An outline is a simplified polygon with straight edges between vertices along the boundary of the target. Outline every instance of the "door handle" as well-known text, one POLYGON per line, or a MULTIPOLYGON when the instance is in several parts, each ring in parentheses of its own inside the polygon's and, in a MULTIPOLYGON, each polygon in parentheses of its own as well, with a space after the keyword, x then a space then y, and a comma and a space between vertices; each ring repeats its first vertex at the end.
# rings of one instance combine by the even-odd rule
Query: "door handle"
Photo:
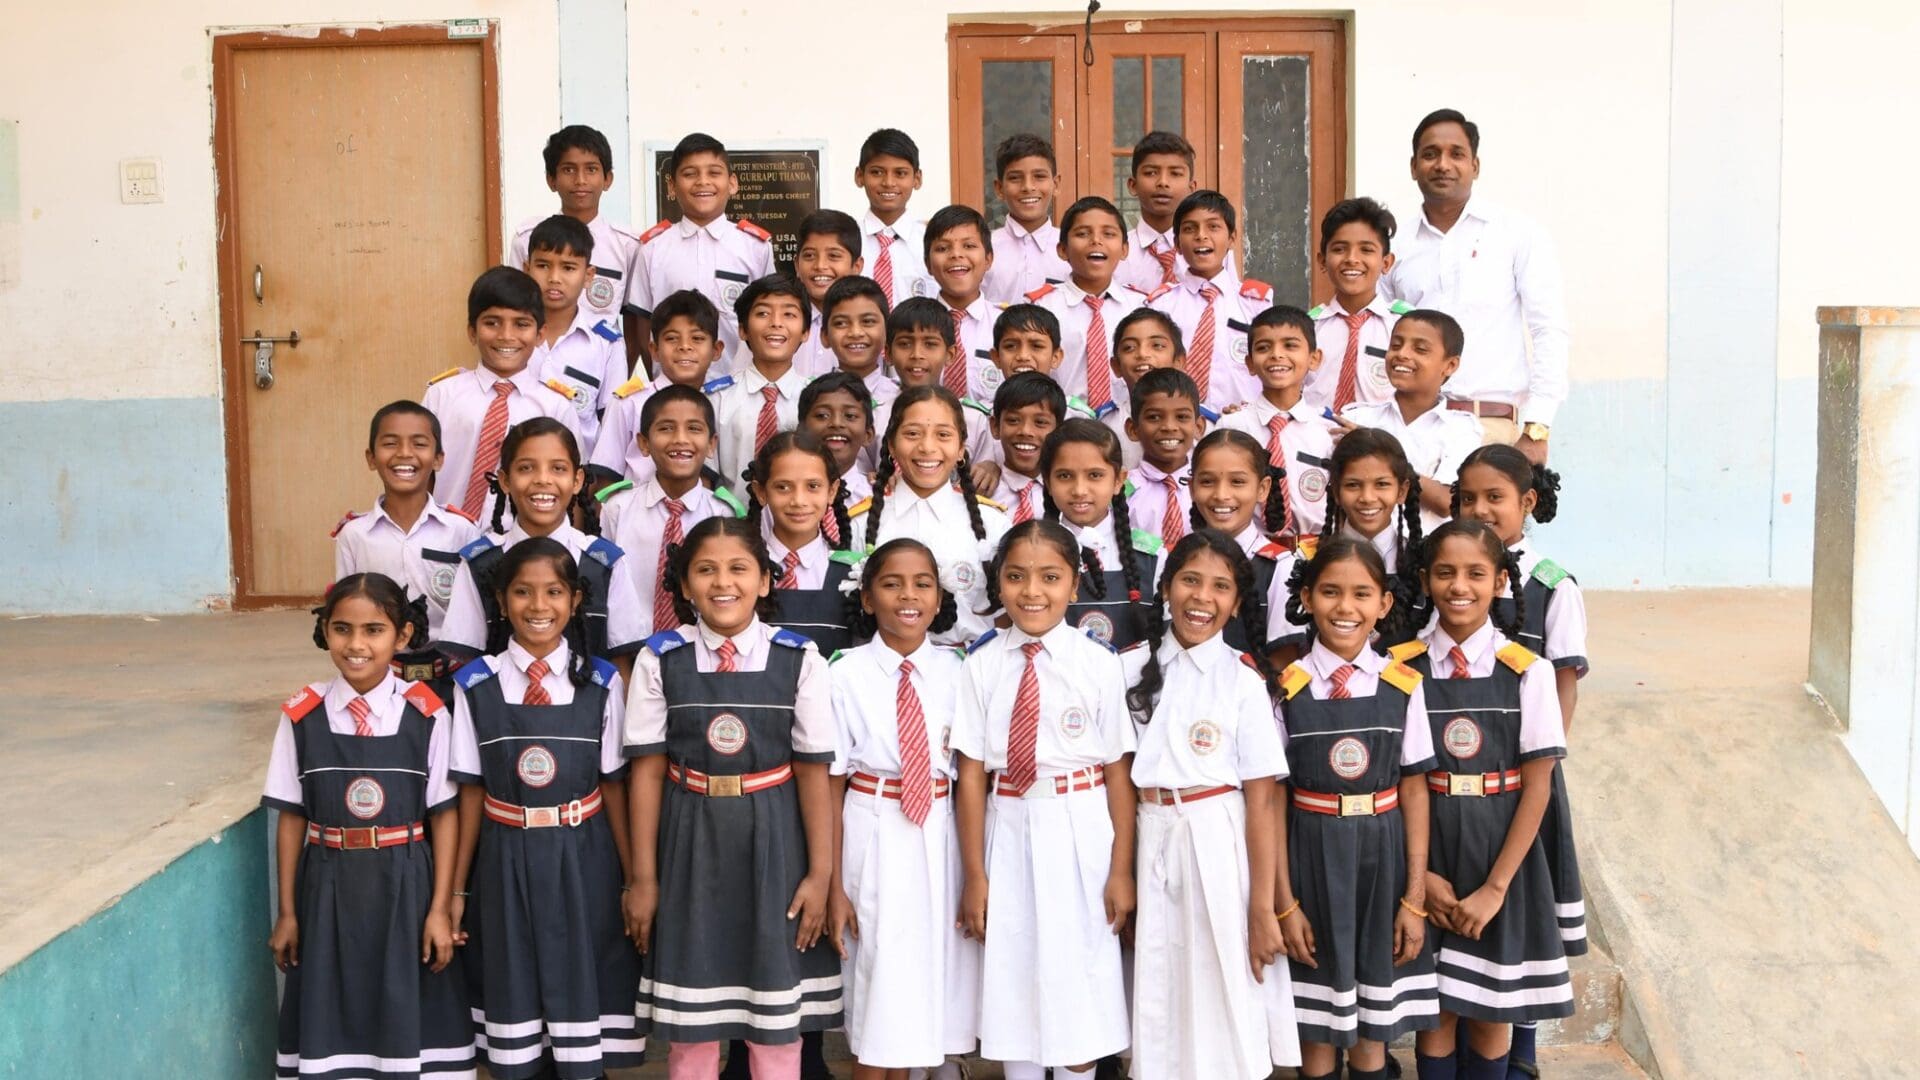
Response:
POLYGON ((272 355, 276 344, 283 343, 296 349, 301 338, 297 330, 290 330, 288 335, 283 337, 266 336, 256 329, 254 335, 240 338, 241 343, 254 345, 254 377, 257 388, 263 390, 270 389, 274 382, 272 355))

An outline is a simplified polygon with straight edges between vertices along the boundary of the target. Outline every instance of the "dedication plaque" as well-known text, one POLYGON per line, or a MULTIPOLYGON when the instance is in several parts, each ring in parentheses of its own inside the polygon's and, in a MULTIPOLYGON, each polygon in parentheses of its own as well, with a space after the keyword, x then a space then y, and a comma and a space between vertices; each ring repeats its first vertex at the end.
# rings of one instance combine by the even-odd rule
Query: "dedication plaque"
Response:
MULTIPOLYGON (((820 208, 820 170, 823 144, 785 148, 729 147, 728 156, 739 186, 727 209, 728 218, 747 218, 773 234, 773 255, 778 269, 791 272, 797 250, 799 222, 809 213, 820 208)), ((647 151, 652 160, 654 204, 661 217, 676 221, 682 216, 678 205, 670 199, 667 165, 672 147, 649 144, 647 151)))

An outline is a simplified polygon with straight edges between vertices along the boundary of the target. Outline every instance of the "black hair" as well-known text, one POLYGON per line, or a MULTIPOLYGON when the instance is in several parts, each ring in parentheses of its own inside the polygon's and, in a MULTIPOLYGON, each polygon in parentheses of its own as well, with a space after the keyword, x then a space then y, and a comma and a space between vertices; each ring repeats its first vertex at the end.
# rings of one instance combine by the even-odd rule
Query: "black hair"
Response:
POLYGON ((823 324, 837 307, 856 298, 865 297, 873 301, 885 322, 890 317, 890 308, 885 292, 874 279, 863 275, 848 275, 836 279, 828 288, 822 300, 821 309, 823 324))
MULTIPOLYGON (((1327 511, 1320 542, 1321 551, 1348 521, 1338 499, 1343 472, 1354 463, 1369 457, 1378 457, 1386 462, 1398 481, 1407 487, 1407 494, 1398 511, 1399 523, 1388 527, 1398 528, 1400 540, 1396 567, 1390 568, 1397 608, 1404 608, 1411 617, 1417 609, 1425 609, 1423 588, 1418 578, 1416 564, 1423 537, 1419 479, 1397 438, 1389 432, 1374 428, 1359 428, 1345 434, 1336 444, 1328 466, 1328 486, 1327 511)), ((1423 616, 1413 627, 1425 625, 1423 616)))
POLYGON ((369 599, 395 627, 398 650, 406 650, 426 643, 429 630, 419 606, 408 599, 404 588, 387 575, 376 572, 351 574, 328 587, 319 606, 310 610, 315 617, 313 639, 317 647, 327 651, 326 627, 338 603, 346 598, 358 596, 369 599))
MULTIPOLYGON (((795 429, 778 432, 765 442, 749 464, 742 478, 747 481, 748 496, 746 518, 758 526, 763 505, 759 500, 754 485, 764 486, 771 478, 773 464, 782 454, 797 453, 812 455, 823 464, 829 482, 838 483, 842 478, 831 454, 819 440, 806 432, 795 429)), ((845 550, 850 545, 851 529, 846 506, 846 488, 841 483, 827 509, 836 526, 837 541, 830 544, 833 548, 845 550)))
POLYGON ((1514 447, 1496 443, 1482 446, 1469 453, 1462 461, 1456 474, 1450 505, 1450 513, 1456 517, 1461 513, 1460 479, 1469 466, 1481 465, 1497 470, 1510 480, 1517 494, 1534 493, 1537 502, 1530 516, 1539 524, 1550 523, 1556 516, 1561 479, 1558 472, 1545 466, 1535 466, 1524 454, 1514 447))
POLYGON ((1178 133, 1157 130, 1146 133, 1134 146, 1130 163, 1130 175, 1137 176, 1145 157, 1160 155, 1176 155, 1184 159, 1191 173, 1195 166, 1196 156, 1194 148, 1188 140, 1178 133))
POLYGON ((421 417, 427 420, 433 436, 436 454, 442 450, 442 429, 437 415, 422 404, 409 400, 402 399, 388 403, 374 413, 369 426, 368 449, 375 449, 383 422, 391 416, 402 415, 421 417))
MULTIPOLYGON (((970 472, 970 461, 966 452, 967 426, 964 406, 952 392, 939 383, 905 388, 893 401, 878 453, 879 464, 873 482, 864 546, 872 547, 877 541, 887 492, 896 477, 898 466, 892 455, 890 445, 904 417, 912 406, 930 400, 937 400, 950 409, 962 448, 962 455, 954 470, 953 480, 959 487, 967 508, 971 528, 976 539, 984 540, 988 534, 979 510, 979 501, 970 472)), ((900 307, 909 308, 915 301, 909 301, 900 307)), ((950 320, 943 324, 951 327, 950 320)))
POLYGON ((896 157, 905 161, 918 173, 921 168, 919 150, 914 140, 903 131, 893 128, 882 128, 874 131, 863 142, 859 150, 858 165, 863 170, 875 157, 884 156, 896 157))
POLYGON ((869 554, 861 567, 861 584, 858 593, 850 597, 847 624, 856 639, 872 639, 878 635, 877 620, 861 606, 861 598, 869 594, 873 583, 889 559, 903 552, 916 551, 925 556, 934 568, 939 599, 936 612, 928 625, 929 634, 941 634, 952 628, 958 620, 957 598, 938 583, 939 563, 931 549, 918 540, 903 536, 887 541, 869 554))
POLYGON ((774 296, 791 297, 797 301, 801 311, 801 320, 804 326, 811 326, 812 304, 804 288, 796 278, 784 272, 775 272, 757 279, 745 286, 734 305, 734 312, 739 325, 744 328, 748 321, 748 316, 755 304, 765 297, 774 296))
POLYGON ((1304 626, 1308 645, 1317 634, 1317 626, 1307 613, 1300 597, 1311 589, 1326 568, 1338 562, 1349 560, 1358 561, 1381 589, 1393 597, 1393 606, 1376 625, 1375 649, 1381 651, 1391 645, 1411 639, 1424 622, 1424 617, 1417 619, 1411 605, 1405 602, 1398 583, 1398 575, 1389 572, 1376 548, 1366 540, 1343 536, 1337 536, 1321 541, 1312 559, 1297 560, 1287 581, 1286 617, 1294 624, 1304 626))
POLYGON ((1161 395, 1186 398, 1198 409, 1201 403, 1198 388, 1191 376, 1176 367, 1154 369, 1144 374, 1132 388, 1129 405, 1129 416, 1138 423, 1146 398, 1155 395, 1161 395))
POLYGON ((539 285, 521 269, 505 266, 494 266, 482 272, 470 288, 467 305, 469 329, 475 327, 481 314, 490 309, 499 308, 529 314, 538 326, 543 326, 545 315, 539 285))
MULTIPOLYGON (((502 441, 497 470, 488 480, 495 502, 491 528, 493 533, 503 533, 510 500, 505 490, 504 480, 519 449, 529 439, 541 436, 559 437, 577 471, 582 467, 582 457, 575 434, 561 422, 550 417, 540 416, 523 421, 510 429, 502 441)), ((597 535, 599 531, 598 503, 584 482, 573 498, 570 512, 579 519, 579 530, 590 535, 597 535)))
POLYGON ((1301 332, 1310 350, 1318 348, 1314 321, 1306 311, 1292 305, 1276 304, 1262 311, 1250 321, 1249 336, 1253 330, 1264 328, 1292 328, 1301 332))
POLYGON ((1421 308, 1403 313, 1398 320, 1402 322, 1411 321, 1432 327, 1440 333, 1444 352, 1447 357, 1460 357, 1464 350, 1464 332, 1458 321, 1450 315, 1437 309, 1421 308))
MULTIPOLYGON (((1131 556, 1132 528, 1126 490, 1120 479, 1125 473, 1122 447, 1119 437, 1101 421, 1083 417, 1066 419, 1048 435, 1042 446, 1039 463, 1039 478, 1042 488, 1044 514, 1050 520, 1060 518, 1060 512, 1047 485, 1051 469, 1061 448, 1069 444, 1085 444, 1097 448, 1116 475, 1116 488, 1110 504, 1113 531, 1130 603, 1142 604, 1143 588, 1136 562, 1131 556)), ((1092 561, 1093 587, 1097 595, 1104 590, 1103 570, 1099 565, 1097 554, 1089 550, 1086 556, 1092 561)))
POLYGON ((1385 206, 1373 198, 1362 196, 1343 200, 1335 204, 1323 217, 1320 227, 1319 253, 1324 255, 1335 234, 1344 226, 1358 222, 1369 226, 1379 237, 1382 255, 1391 253, 1391 241, 1397 230, 1397 221, 1385 206))
POLYGON ((893 338, 903 333, 914 333, 932 331, 939 333, 946 347, 951 350, 956 343, 953 321, 948 308, 937 300, 929 297, 913 297, 902 301, 888 313, 886 326, 887 340, 890 345, 893 338))
POLYGON ((1047 405, 1058 422, 1067 416, 1067 398, 1061 385, 1050 376, 1036 371, 1029 371, 1017 374, 1005 380, 995 392, 991 415, 996 419, 1009 412, 1037 404, 1047 405))
POLYGON ((1082 196, 1072 203, 1063 214, 1059 225, 1062 242, 1080 217, 1091 212, 1103 212, 1111 215, 1119 224, 1122 234, 1122 244, 1123 250, 1128 246, 1127 227, 1125 218, 1114 204, 1106 198, 1096 195, 1082 196))
POLYGON ((668 295, 654 307, 650 324, 651 335, 657 344, 662 332, 675 317, 683 317, 691 321, 711 339, 719 340, 719 312, 711 299, 697 290, 683 289, 668 295))
MULTIPOLYGON (((1203 454, 1224 446, 1245 453, 1253 465, 1254 471, 1271 481, 1274 475, 1266 447, 1252 436, 1237 429, 1216 427, 1197 442, 1189 460, 1195 467, 1203 454)), ((1273 493, 1272 489, 1254 522, 1270 535, 1273 530, 1267 523, 1273 519, 1273 493)), ((1189 512, 1189 530, 1196 531, 1209 526, 1198 499, 1194 499, 1189 512)), ((1256 640, 1258 635, 1250 635, 1249 640, 1256 640)))
POLYGON ((995 151, 995 179, 1003 178, 1008 168, 1016 161, 1029 157, 1043 157, 1052 171, 1058 173, 1058 165, 1053 144, 1048 140, 1038 135, 1027 133, 1019 133, 1007 137, 1000 142, 995 151))
MULTIPOLYGON (((1056 521, 1041 517, 1035 517, 1012 527, 1001 539, 994 555, 985 568, 985 593, 986 605, 982 613, 996 612, 1003 606, 999 591, 998 577, 1007 555, 1017 543, 1032 542, 1052 547, 1070 565, 1088 574, 1097 582, 1101 573, 1097 559, 1091 549, 1081 547, 1071 532, 1056 521)), ((1097 588, 1096 595, 1102 595, 1097 588)))
MULTIPOLYGON (((1504 619, 1500 614, 1500 605, 1496 604, 1490 609, 1489 618, 1502 633, 1511 640, 1517 640, 1524 621, 1524 579, 1516 552, 1509 550, 1492 527, 1483 522, 1455 518, 1443 523, 1424 540, 1417 561, 1417 569, 1423 584, 1441 545, 1447 539, 1459 537, 1478 545, 1495 568, 1507 574, 1513 606, 1504 619)), ((1438 602, 1429 593, 1427 599, 1430 609, 1438 602)))
MULTIPOLYGON (((1237 593, 1237 617, 1244 625, 1250 606, 1259 600, 1252 562, 1234 539, 1218 529, 1205 528, 1187 533, 1169 552, 1151 607, 1148 637, 1148 659, 1135 685, 1126 694, 1129 709, 1137 722, 1148 723, 1164 683, 1164 672, 1157 657, 1166 633, 1165 613, 1166 593, 1176 574, 1196 556, 1209 551, 1225 561, 1233 574, 1237 593)), ((1272 668, 1261 648, 1241 654, 1250 658, 1270 697, 1276 692, 1272 668)))
POLYGON ((642 436, 646 436, 661 412, 667 405, 675 403, 690 403, 699 407, 712 435, 715 431, 717 421, 712 401, 707 395, 697 388, 670 383, 649 395, 642 405, 638 432, 642 436))
POLYGON ((1009 305, 996 318, 993 328, 993 346, 996 350, 1006 334, 1014 332, 1039 332, 1047 335, 1053 347, 1057 349, 1062 346, 1062 336, 1058 317, 1051 311, 1036 304, 1023 302, 1009 305))
POLYGON ((1155 321, 1171 339, 1175 360, 1183 359, 1186 352, 1182 333, 1177 323, 1166 313, 1155 308, 1142 306, 1127 314, 1116 324, 1110 356, 1117 357, 1119 353, 1119 344, 1128 329, 1138 322, 1155 321))
POLYGON ((1234 206, 1225 195, 1210 189, 1201 189, 1188 194, 1175 209, 1174 220, 1176 234, 1182 221, 1194 213, 1208 211, 1219 214, 1224 220, 1230 236, 1237 235, 1237 216, 1234 206))
POLYGON ((1443 108, 1431 112, 1421 119, 1414 130, 1412 138, 1412 151, 1415 156, 1419 154, 1421 136, 1429 129, 1440 124, 1455 123, 1461 126, 1467 138, 1470 150, 1476 157, 1480 141, 1480 134, 1478 126, 1469 120, 1459 111, 1451 108, 1443 108))
POLYGON ((606 136, 593 127, 578 124, 565 126, 551 135, 542 150, 546 176, 550 179, 556 177, 559 164, 566 151, 572 149, 579 149, 595 155, 599 160, 603 171, 610 175, 614 172, 613 156, 610 144, 606 136))
POLYGON ((668 158, 667 167, 669 175, 676 173, 681 165, 689 158, 702 154, 715 154, 730 168, 730 160, 725 146, 717 139, 705 133, 695 132, 685 136, 675 145, 668 158))
POLYGON ((824 236, 836 242, 856 260, 861 257, 863 241, 859 225, 853 217, 841 211, 829 209, 820 209, 807 214, 797 226, 796 246, 804 245, 807 240, 816 236, 824 236))
POLYGON ((577 595, 573 611, 563 631, 570 653, 567 677, 575 687, 587 686, 592 680, 591 654, 588 648, 584 615, 589 584, 580 573, 578 564, 564 544, 550 537, 533 537, 521 541, 507 550, 493 569, 490 582, 496 597, 501 620, 508 623, 506 593, 523 566, 539 559, 545 559, 551 564, 560 580, 577 595))
MULTIPOLYGON (((693 526, 682 543, 667 546, 667 585, 673 598, 675 617, 683 624, 697 623, 697 611, 686 594, 685 581, 692 559, 705 541, 718 537, 731 537, 742 542, 754 557, 764 575, 770 580, 778 575, 757 522, 730 516, 716 516, 703 519, 693 526)), ((778 618, 778 604, 770 592, 755 601, 755 614, 763 622, 771 623, 778 618)))
POLYGON ((528 254, 544 251, 560 254, 572 254, 584 259, 590 259, 594 248, 593 237, 587 225, 579 220, 557 213, 540 222, 531 230, 528 241, 528 254))
POLYGON ((957 204, 944 207, 934 213, 928 221, 924 231, 922 246, 924 259, 931 263, 934 243, 949 233, 968 227, 974 228, 988 252, 992 252, 992 231, 983 215, 972 207, 957 204))
POLYGON ((850 372, 835 370, 812 379, 804 387, 798 399, 797 410, 801 424, 821 397, 829 393, 838 392, 849 394, 859 403, 866 418, 868 431, 872 433, 874 409, 870 391, 861 377, 850 372))

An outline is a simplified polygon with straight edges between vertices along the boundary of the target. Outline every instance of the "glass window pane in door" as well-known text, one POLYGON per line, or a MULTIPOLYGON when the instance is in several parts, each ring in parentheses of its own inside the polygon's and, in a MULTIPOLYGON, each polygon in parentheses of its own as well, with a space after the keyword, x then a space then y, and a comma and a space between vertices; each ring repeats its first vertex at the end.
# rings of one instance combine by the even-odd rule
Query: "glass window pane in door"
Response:
POLYGON ((1310 78, 1308 57, 1290 55, 1246 55, 1242 61, 1244 165, 1242 207, 1246 260, 1243 275, 1265 280, 1274 286, 1276 303, 1309 307, 1312 290, 1311 160, 1309 150, 1310 78))
POLYGON ((1136 220, 1139 212, 1139 201, 1126 187, 1131 175, 1131 153, 1114 153, 1112 166, 1113 188, 1110 198, 1121 212, 1123 220, 1129 222, 1136 220))
POLYGON ((1115 148, 1130 148, 1145 134, 1146 110, 1146 74, 1145 59, 1137 56, 1120 56, 1112 59, 1113 105, 1113 140, 1115 148))
POLYGON ((1054 129, 1053 104, 1054 100, 1053 67, 1051 60, 1017 60, 1013 61, 984 61, 981 66, 983 178, 986 217, 996 228, 1006 217, 1006 206, 994 195, 995 153, 1001 141, 1014 134, 1030 133, 1051 139, 1054 129))
POLYGON ((1184 61, 1182 57, 1154 57, 1151 64, 1152 80, 1152 129, 1184 134, 1184 61))

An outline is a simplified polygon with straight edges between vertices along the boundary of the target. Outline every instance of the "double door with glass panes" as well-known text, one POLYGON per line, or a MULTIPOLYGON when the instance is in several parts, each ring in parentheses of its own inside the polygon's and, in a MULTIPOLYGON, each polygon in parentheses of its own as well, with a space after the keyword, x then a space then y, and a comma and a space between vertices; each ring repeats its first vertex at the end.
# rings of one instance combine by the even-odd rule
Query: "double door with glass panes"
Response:
POLYGON ((1224 193, 1241 212, 1239 243, 1242 274, 1272 283, 1276 301, 1306 307, 1323 288, 1312 280, 1319 217, 1346 193, 1345 25, 1336 20, 1271 18, 1094 21, 1090 35, 1083 26, 957 25, 950 29, 953 169, 957 200, 985 208, 996 226, 1006 213, 992 191, 994 149, 1006 136, 1029 131, 1052 138, 1061 169, 1056 214, 1080 194, 1102 194, 1116 202, 1132 223, 1139 207, 1126 190, 1133 145, 1149 130, 1178 132, 1196 147, 1196 182, 1224 193))

